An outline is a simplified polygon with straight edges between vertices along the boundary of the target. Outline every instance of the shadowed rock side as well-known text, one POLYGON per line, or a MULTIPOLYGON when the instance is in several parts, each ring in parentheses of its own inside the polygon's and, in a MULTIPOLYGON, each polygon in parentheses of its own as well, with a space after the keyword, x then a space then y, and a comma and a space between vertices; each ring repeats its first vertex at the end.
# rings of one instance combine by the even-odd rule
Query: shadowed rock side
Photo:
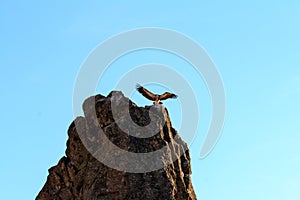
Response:
MULTIPOLYGON (((113 117, 111 105, 111 101, 116 101, 118 105, 118 119, 120 119, 128 109, 128 100, 129 102, 129 112, 132 120, 137 124, 141 126, 146 126, 150 124, 151 120, 149 114, 153 109, 149 111, 152 106, 138 107, 120 92, 112 92, 106 97, 99 95, 93 96, 89 98, 84 102, 83 107, 85 117, 78 117, 73 121, 68 130, 68 139, 67 143, 66 156, 61 158, 56 166, 50 168, 46 183, 35 199, 40 200, 122 200, 131 199, 154 200, 195 200, 196 198, 190 178, 191 171, 189 151, 186 145, 180 138, 175 129, 173 128, 166 108, 161 105, 154 105, 157 112, 153 115, 158 117, 163 116, 165 120, 160 120, 154 125, 158 127, 158 133, 148 138, 144 138, 134 137, 122 131, 118 126, 113 117), (103 131, 106 137, 115 145, 128 152, 141 153, 153 152, 162 148, 169 144, 167 153, 161 157, 162 168, 154 171, 139 173, 131 173, 109 167, 97 160, 91 153, 97 152, 101 139, 99 131, 99 125, 103 131), (170 164, 167 162, 173 156, 178 159, 170 164), (179 142, 174 140, 174 136, 179 137, 179 142), (78 124, 82 130, 78 131, 78 124), (96 115, 92 114, 96 109, 96 115)), ((122 154, 111 152, 111 159, 122 156, 122 154)), ((120 161, 119 166, 129 165, 125 159, 124 162, 120 161)))

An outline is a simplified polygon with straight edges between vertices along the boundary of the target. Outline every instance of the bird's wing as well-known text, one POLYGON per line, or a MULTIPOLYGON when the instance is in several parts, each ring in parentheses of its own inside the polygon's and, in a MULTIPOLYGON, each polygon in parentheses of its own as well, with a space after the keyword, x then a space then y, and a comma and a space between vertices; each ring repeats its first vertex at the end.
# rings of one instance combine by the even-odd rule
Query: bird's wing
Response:
POLYGON ((139 92, 145 97, 150 100, 154 101, 156 100, 156 96, 152 93, 140 85, 138 84, 137 83, 136 88, 138 91, 139 92))
POLYGON ((172 93, 166 92, 161 95, 159 97, 160 100, 164 100, 170 98, 177 98, 177 95, 176 95, 172 93))

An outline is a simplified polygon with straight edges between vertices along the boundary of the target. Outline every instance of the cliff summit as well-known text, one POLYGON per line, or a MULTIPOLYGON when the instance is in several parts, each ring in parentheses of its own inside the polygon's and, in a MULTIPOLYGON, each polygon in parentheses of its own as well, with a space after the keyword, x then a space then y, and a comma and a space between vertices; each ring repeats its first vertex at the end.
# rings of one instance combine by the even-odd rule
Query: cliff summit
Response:
POLYGON ((189 150, 186 144, 180 137, 179 133, 173 128, 167 109, 162 105, 139 107, 120 92, 115 91, 106 96, 98 95, 88 98, 83 105, 84 117, 77 117, 69 126, 66 153, 59 161, 57 165, 50 168, 46 183, 38 194, 35 200, 125 200, 129 199, 156 200, 196 200, 190 176, 192 172, 191 170, 189 150))

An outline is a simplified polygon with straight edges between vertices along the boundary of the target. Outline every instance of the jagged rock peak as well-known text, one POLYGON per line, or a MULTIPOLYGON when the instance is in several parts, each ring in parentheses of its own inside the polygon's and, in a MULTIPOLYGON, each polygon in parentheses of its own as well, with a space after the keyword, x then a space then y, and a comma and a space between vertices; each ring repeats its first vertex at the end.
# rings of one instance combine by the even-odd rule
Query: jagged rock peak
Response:
POLYGON ((46 183, 36 198, 36 200, 123 200, 129 199, 158 200, 195 200, 196 198, 190 177, 191 171, 189 151, 185 142, 181 140, 178 132, 173 128, 166 108, 162 105, 139 107, 120 92, 114 90, 106 97, 102 95, 97 95, 87 98, 83 104, 84 117, 77 117, 71 124, 68 130, 68 135, 66 155, 60 159, 57 165, 50 168, 46 183))

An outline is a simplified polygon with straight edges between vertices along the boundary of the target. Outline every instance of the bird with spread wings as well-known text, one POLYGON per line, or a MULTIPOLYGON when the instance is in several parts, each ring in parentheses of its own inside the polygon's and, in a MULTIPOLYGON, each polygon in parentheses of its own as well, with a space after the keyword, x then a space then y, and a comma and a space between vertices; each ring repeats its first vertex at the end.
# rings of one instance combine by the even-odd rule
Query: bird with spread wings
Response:
POLYGON ((176 95, 172 93, 166 92, 160 95, 158 94, 154 94, 140 85, 141 84, 137 84, 136 87, 137 91, 139 92, 145 97, 150 100, 154 101, 153 104, 163 104, 159 101, 164 100, 165 100, 169 98, 177 98, 177 95, 176 95))

